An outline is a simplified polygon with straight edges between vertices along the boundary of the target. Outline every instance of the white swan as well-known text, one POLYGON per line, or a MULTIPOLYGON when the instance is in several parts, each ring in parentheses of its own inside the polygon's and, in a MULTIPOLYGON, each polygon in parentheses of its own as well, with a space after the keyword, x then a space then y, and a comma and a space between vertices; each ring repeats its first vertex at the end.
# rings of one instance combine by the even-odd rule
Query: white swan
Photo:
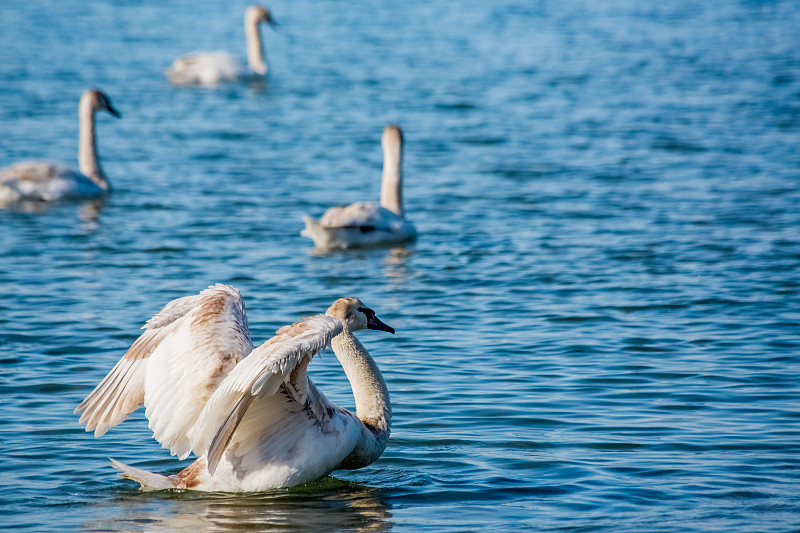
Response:
POLYGON ((264 21, 274 27, 274 23, 269 9, 259 5, 251 5, 245 12, 244 22, 246 35, 248 64, 244 65, 237 57, 226 52, 193 52, 177 58, 170 67, 165 70, 166 75, 171 82, 178 85, 201 85, 212 86, 224 82, 240 81, 250 79, 262 79, 267 75, 268 67, 264 53, 261 36, 259 30, 259 24, 264 21))
POLYGON ((394 332, 357 298, 343 298, 334 302, 327 312, 278 329, 275 336, 255 349, 251 341, 240 291, 228 285, 216 284, 196 295, 173 300, 144 325, 144 332, 111 371, 75 410, 87 431, 94 430, 96 438, 118 424, 143 403, 155 438, 182 459, 194 452, 199 458, 183 471, 166 477, 111 461, 123 476, 139 482, 143 489, 183 488, 210 491, 256 491, 298 485, 318 478, 338 469, 356 469, 374 462, 384 451, 390 431, 391 413, 388 391, 377 365, 352 332, 365 328, 394 332), (356 415, 334 405, 314 386, 306 372, 312 357, 330 344, 346 372, 355 396, 356 415))
POLYGON ((311 238, 318 248, 327 249, 343 248, 393 243, 410 240, 416 237, 416 228, 405 218, 402 197, 402 165, 404 140, 401 128, 396 125, 389 125, 384 130, 381 140, 384 156, 380 203, 359 202, 343 207, 332 207, 325 212, 319 222, 308 216, 303 217, 306 226, 301 235, 311 238))
POLYGON ((109 192, 111 187, 109 182, 100 165, 97 149, 95 114, 98 110, 104 110, 118 118, 122 116, 112 105, 109 98, 100 90, 87 90, 82 95, 79 106, 79 151, 78 156, 80 172, 58 165, 44 162, 23 162, 4 169, 0 169, 0 204, 5 204, 23 201, 52 201, 71 198, 89 198, 101 196, 109 192))

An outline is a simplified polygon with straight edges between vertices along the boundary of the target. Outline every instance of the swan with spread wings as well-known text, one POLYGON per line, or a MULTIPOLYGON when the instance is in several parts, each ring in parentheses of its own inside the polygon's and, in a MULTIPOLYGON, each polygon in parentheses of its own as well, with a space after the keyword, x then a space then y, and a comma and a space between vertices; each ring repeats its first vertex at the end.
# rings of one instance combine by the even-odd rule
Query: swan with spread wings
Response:
POLYGON ((374 360, 352 332, 366 328, 394 333, 394 329, 380 321, 373 311, 356 298, 337 299, 323 315, 317 315, 280 328, 272 338, 257 348, 251 341, 242 297, 236 288, 218 283, 195 295, 173 300, 145 324, 143 333, 110 372, 74 411, 82 414, 80 422, 98 438, 143 404, 155 438, 181 460, 193 453, 199 458, 178 474, 163 476, 112 461, 125 477, 139 482, 144 490, 180 488, 210 491, 255 491, 294 486, 322 477, 334 470, 361 468, 377 460, 386 447, 391 425, 391 409, 387 387, 374 360), (307 367, 313 356, 331 345, 351 384, 356 404, 356 414, 331 403, 308 377, 307 367))

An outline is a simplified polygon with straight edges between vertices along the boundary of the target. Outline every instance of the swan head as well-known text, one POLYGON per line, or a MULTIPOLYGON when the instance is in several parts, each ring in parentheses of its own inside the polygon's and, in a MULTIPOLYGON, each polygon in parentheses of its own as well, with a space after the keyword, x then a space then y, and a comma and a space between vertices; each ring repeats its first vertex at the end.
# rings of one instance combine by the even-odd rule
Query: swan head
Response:
POLYGON ((393 151, 399 153, 402 149, 404 143, 404 139, 402 130, 398 125, 392 124, 385 127, 381 139, 381 144, 384 151, 393 151))
POLYGON ((108 112, 116 118, 121 118, 121 113, 114 108, 108 96, 102 91, 93 89, 85 91, 81 99, 81 107, 85 107, 87 106, 94 111, 100 110, 104 110, 108 112))
POLYGON ((366 306, 363 302, 356 298, 349 297, 336 300, 326 311, 326 315, 330 316, 339 320, 347 330, 353 331, 364 329, 370 329, 390 332, 394 334, 395 330, 377 318, 374 311, 366 306))
POLYGON ((271 12, 266 7, 259 5, 252 5, 247 8, 245 15, 245 20, 257 23, 264 22, 273 27, 276 23, 272 17, 271 12))

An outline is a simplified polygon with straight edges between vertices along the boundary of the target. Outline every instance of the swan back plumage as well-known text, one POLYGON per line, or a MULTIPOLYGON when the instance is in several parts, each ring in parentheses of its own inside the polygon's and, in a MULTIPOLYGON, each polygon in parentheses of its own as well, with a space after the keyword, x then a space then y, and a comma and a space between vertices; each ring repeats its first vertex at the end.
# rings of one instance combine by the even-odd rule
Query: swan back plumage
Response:
POLYGON ((61 165, 42 162, 22 162, 5 169, 0 170, 0 205, 23 201, 54 201, 72 196, 79 197, 88 197, 101 195, 103 191, 91 180, 84 175, 61 165))

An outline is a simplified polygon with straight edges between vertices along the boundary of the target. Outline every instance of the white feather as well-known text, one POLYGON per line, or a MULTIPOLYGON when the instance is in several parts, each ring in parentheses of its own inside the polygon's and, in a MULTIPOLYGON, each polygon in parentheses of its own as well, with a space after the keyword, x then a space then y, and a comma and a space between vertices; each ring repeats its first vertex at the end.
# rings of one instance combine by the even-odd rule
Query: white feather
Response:
POLYGON ((292 334, 290 329, 283 328, 277 332, 276 336, 257 348, 244 360, 234 368, 218 388, 203 410, 192 433, 194 448, 203 452, 207 452, 212 439, 239 399, 246 393, 263 398, 276 394, 281 384, 289 379, 292 373, 304 358, 310 359, 316 353, 330 343, 331 339, 342 331, 342 325, 338 320, 324 315, 317 315, 292 326, 304 325, 305 330, 292 334))
POLYGON ((95 429, 98 436, 122 421, 143 402, 154 437, 173 453, 184 459, 192 450, 188 436, 207 400, 225 376, 252 348, 241 295, 235 288, 218 284, 194 296, 181 298, 171 302, 145 324, 145 331, 126 354, 75 411, 83 412, 80 421, 87 425, 87 431, 95 429))

